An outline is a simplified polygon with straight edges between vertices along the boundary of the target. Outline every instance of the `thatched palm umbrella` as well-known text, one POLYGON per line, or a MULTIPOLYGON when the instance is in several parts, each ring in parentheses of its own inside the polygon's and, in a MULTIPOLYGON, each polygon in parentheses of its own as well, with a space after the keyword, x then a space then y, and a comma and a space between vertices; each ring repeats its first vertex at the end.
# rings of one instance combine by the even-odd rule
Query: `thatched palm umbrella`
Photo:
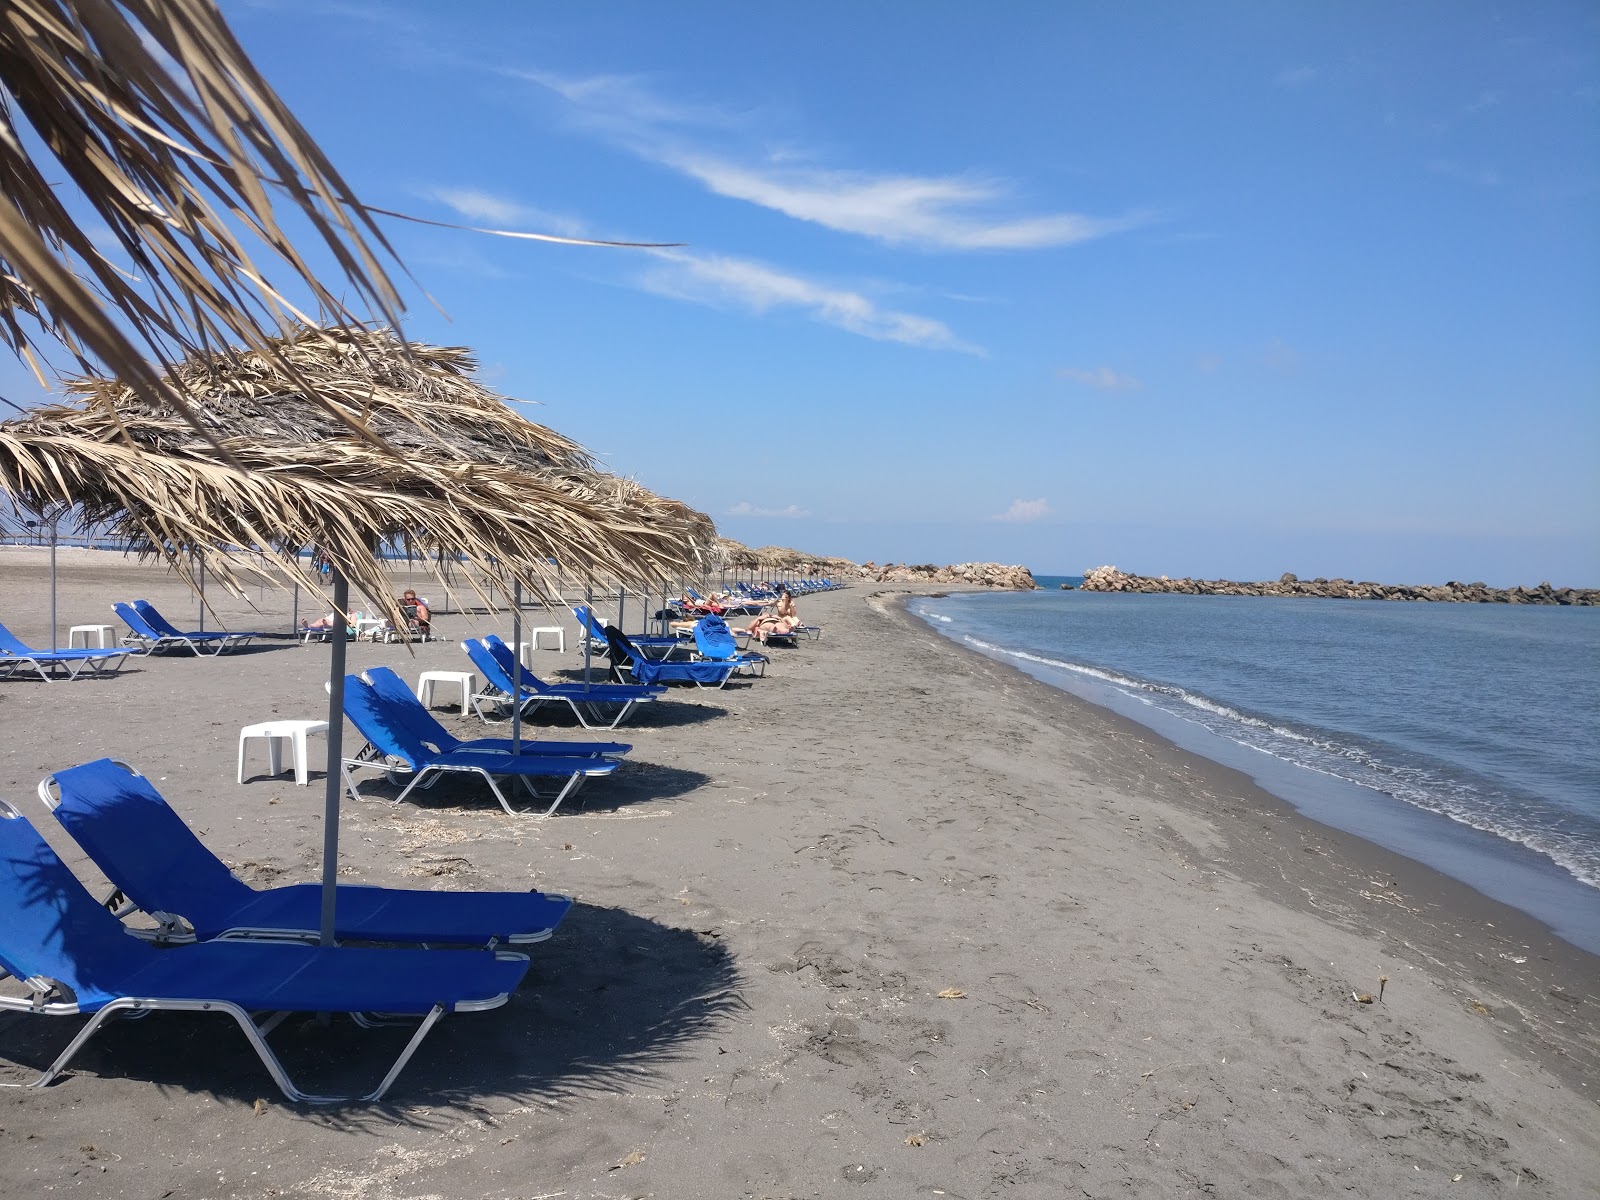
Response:
MULTIPOLYGON (((395 610, 375 547, 396 539, 408 553, 451 561, 460 556, 508 588, 515 580, 546 596, 555 591, 548 560, 625 579, 647 579, 701 560, 715 536, 709 517, 601 470, 581 445, 523 418, 470 376, 476 364, 469 350, 405 344, 389 330, 305 329, 274 340, 269 351, 189 358, 168 378, 200 423, 198 431, 126 383, 88 377, 67 385, 79 403, 47 406, 0 425, 0 489, 29 511, 62 501, 147 552, 163 554, 188 578, 190 556, 221 547, 258 547, 291 580, 316 587, 298 552, 314 543, 375 607, 395 610), (370 430, 402 453, 389 454, 347 432, 347 420, 370 430)), ((238 591, 243 563, 222 555, 211 562, 212 575, 238 591)))
POLYGON ((277 271, 304 293, 299 303, 336 322, 363 318, 340 298, 344 291, 391 323, 403 307, 382 263, 394 258, 381 233, 320 149, 251 63, 210 0, 7 0, 0 7, 0 339, 37 366, 35 352, 63 345, 87 370, 97 364, 187 420, 187 400, 163 372, 187 353, 209 352, 236 342, 264 351, 286 317, 300 312, 291 290, 268 276, 277 271), (295 241, 319 241, 341 279, 332 288, 319 281, 295 241), (105 237, 134 267, 126 273, 106 256, 105 237), (74 195, 94 216, 85 223, 63 197, 74 195), (298 225, 293 234, 280 221, 286 211, 298 225))
MULTIPOLYGON (((19 508, 36 512, 52 504, 76 503, 87 519, 108 525, 148 553, 163 555, 188 577, 190 556, 222 546, 260 550, 289 579, 314 587, 299 552, 312 543, 334 564, 334 608, 348 612, 347 580, 379 607, 399 616, 375 550, 389 542, 445 563, 464 559, 509 591, 525 587, 551 598, 550 561, 640 581, 697 565, 716 537, 710 519, 599 470, 582 446, 523 419, 469 377, 474 364, 469 351, 405 345, 389 330, 303 329, 262 351, 188 359, 166 382, 185 397, 199 430, 165 412, 133 386, 99 379, 80 380, 70 387, 81 403, 50 406, 0 425, 0 490, 19 508), (371 430, 405 452, 398 457, 347 431, 351 425, 371 430)), ((333 639, 324 861, 324 937, 331 938, 340 782, 344 640, 333 639)), ((213 559, 212 573, 235 590, 243 589, 241 562, 222 554, 213 559)))

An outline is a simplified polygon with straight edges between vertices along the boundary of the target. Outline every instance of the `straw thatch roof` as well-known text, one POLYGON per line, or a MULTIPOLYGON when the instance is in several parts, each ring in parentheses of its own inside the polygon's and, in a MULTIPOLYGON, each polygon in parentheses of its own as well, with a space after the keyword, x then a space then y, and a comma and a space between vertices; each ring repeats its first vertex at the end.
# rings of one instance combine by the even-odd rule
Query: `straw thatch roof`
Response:
MULTIPOLYGON (((716 535, 709 517, 598 469, 581 445, 521 417, 470 377, 476 363, 468 350, 402 343, 390 330, 302 329, 262 351, 190 358, 168 377, 168 384, 184 395, 201 428, 194 429, 132 386, 92 377, 69 387, 78 403, 48 406, 0 425, 0 488, 18 507, 37 512, 57 503, 77 504, 85 520, 104 524, 148 552, 165 554, 187 575, 187 555, 223 547, 260 548, 290 577, 313 587, 297 552, 315 545, 377 606, 393 604, 373 547, 393 539, 418 557, 464 558, 488 576, 552 594, 554 569, 641 582, 700 569, 716 535), (360 425, 404 452, 397 457, 348 432, 346 422, 360 425)), ((207 564, 227 585, 242 586, 239 562, 213 555, 207 564)))
POLYGON ((100 367, 188 418, 187 400, 162 375, 186 354, 215 352, 232 343, 267 350, 286 319, 302 315, 272 271, 287 277, 315 313, 335 323, 362 319, 340 297, 345 291, 387 321, 394 322, 402 306, 380 259, 394 257, 381 233, 320 149, 252 65, 211 0, 6 0, 0 7, 0 338, 43 373, 36 354, 62 344, 86 370, 100 367), (340 278, 336 290, 322 284, 296 245, 296 239, 319 243, 340 278), (74 193, 94 214, 82 222, 64 197, 74 193), (107 238, 133 269, 120 269, 103 247, 107 238), (289 213, 297 230, 292 236, 279 221, 289 213))

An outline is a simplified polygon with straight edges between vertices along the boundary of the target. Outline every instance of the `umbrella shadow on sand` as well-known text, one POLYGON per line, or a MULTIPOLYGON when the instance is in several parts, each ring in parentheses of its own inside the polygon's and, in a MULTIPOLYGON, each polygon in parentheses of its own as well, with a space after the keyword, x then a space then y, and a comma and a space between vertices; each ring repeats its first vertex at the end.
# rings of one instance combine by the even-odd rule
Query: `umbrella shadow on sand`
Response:
MULTIPOLYGON (((579 903, 574 905, 552 941, 529 947, 533 968, 505 1006, 490 1012, 449 1015, 435 1027, 382 1104, 307 1107, 306 1116, 339 1128, 375 1130, 402 1124, 429 1128, 459 1121, 461 1109, 572 1099, 627 1090, 649 1081, 742 1008, 740 973, 728 948, 712 936, 670 926, 629 912, 579 903)), ((188 1092, 247 1110, 259 1097, 274 1105, 285 1103, 235 1025, 224 1017, 156 1013, 138 1020, 113 1022, 89 1042, 54 1088, 72 1088, 84 1102, 128 1096, 105 1076, 137 1081, 168 1101, 188 1092)), ((291 1075, 308 1090, 346 1092, 368 1088, 391 1064, 415 1025, 362 1030, 342 1016, 323 1026, 313 1015, 297 1015, 284 1022, 270 1039, 291 1075)), ((80 1022, 0 1013, 0 1060, 42 1070, 80 1027, 80 1022)))

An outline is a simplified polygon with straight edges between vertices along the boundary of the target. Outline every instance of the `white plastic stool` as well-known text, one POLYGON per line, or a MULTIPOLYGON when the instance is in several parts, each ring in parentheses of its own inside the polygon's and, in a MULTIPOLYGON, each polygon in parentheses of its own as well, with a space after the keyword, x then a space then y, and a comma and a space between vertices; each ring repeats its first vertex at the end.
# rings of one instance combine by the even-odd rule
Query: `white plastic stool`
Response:
POLYGON ((282 744, 287 741, 291 747, 295 780, 297 786, 306 786, 308 781, 307 752, 307 735, 327 731, 327 721, 311 720, 276 720, 250 725, 241 729, 238 754, 238 783, 243 783, 247 741, 252 738, 267 739, 270 774, 276 776, 282 772, 282 744))
POLYGON ((95 634, 98 648, 105 648, 109 646, 113 626, 104 624, 87 624, 72 626, 69 630, 69 649, 78 646, 78 636, 82 635, 84 649, 88 647, 88 638, 91 633, 95 634))
POLYGON ((527 631, 531 638, 531 645, 533 649, 542 649, 541 635, 554 635, 557 643, 557 649, 561 652, 565 653, 565 637, 564 628, 560 626, 550 626, 546 627, 535 627, 527 631))
POLYGON ((438 670, 423 672, 419 677, 415 693, 425 707, 432 708, 434 684, 441 682, 458 685, 461 689, 461 716, 467 716, 470 710, 470 699, 476 687, 476 675, 472 672, 438 670))

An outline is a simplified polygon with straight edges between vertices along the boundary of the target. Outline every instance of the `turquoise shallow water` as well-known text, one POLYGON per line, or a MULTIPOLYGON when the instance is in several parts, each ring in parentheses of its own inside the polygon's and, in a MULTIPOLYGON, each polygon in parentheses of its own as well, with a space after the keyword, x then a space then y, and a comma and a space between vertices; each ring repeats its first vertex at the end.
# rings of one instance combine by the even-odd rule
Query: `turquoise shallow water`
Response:
POLYGON ((1313 816, 1420 859, 1539 917, 1578 944, 1600 951, 1600 622, 1600 609, 1550 608, 1265 598, 1115 595, 1049 589, 1029 593, 961 594, 913 602, 913 609, 943 633, 1064 688, 1142 721, 1191 749, 1240 769, 1313 816))

